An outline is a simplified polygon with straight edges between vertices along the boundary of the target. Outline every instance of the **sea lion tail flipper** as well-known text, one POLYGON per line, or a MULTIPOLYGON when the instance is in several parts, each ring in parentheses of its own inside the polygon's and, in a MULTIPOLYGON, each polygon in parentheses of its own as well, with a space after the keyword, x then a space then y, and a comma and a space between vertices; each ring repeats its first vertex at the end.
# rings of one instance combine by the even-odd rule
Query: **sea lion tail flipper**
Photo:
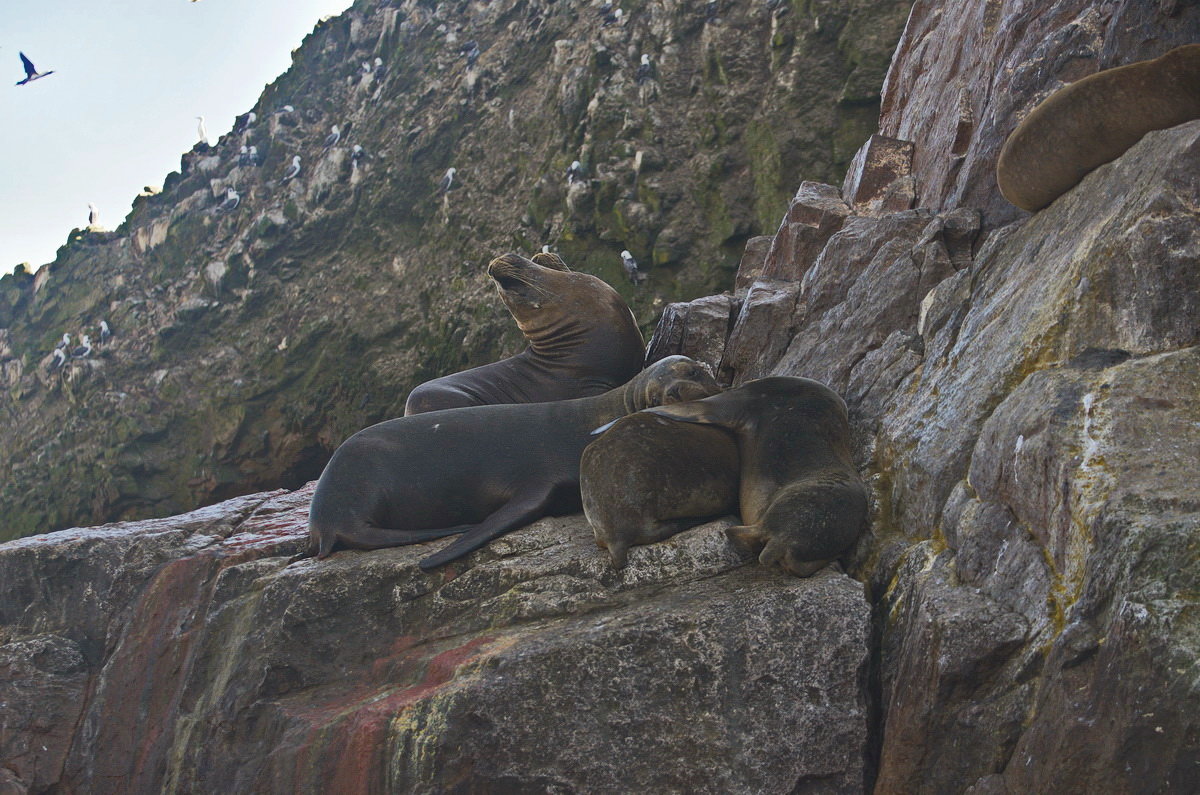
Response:
POLYGON ((495 538, 545 515, 545 509, 553 492, 552 487, 544 487, 537 490, 515 495, 510 501, 491 514, 482 522, 465 532, 461 537, 419 563, 420 569, 427 571, 464 556, 482 547, 495 538))
POLYGON ((725 529, 726 536, 735 546, 743 550, 757 553, 762 550, 768 539, 758 525, 739 525, 729 527, 725 529))
POLYGON ((627 561, 629 544, 624 541, 610 541, 608 545, 608 551, 615 569, 623 569, 627 565, 627 561))
POLYGON ((786 542, 777 538, 771 538, 767 542, 759 556, 759 563, 763 565, 770 565, 783 562, 786 558, 789 550, 786 542))

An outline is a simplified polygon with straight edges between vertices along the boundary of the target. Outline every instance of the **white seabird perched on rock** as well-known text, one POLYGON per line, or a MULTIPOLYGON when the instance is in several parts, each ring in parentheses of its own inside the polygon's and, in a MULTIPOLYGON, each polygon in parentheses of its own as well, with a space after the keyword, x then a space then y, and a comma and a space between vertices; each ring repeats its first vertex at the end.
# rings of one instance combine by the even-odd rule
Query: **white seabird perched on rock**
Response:
POLYGON ((289 113, 293 113, 295 110, 294 106, 288 104, 283 106, 274 112, 274 115, 277 115, 289 113))
POLYGON ((639 271, 637 262, 629 250, 623 250, 620 255, 623 263, 624 269, 631 283, 637 285, 644 281, 647 276, 639 271))
POLYGON ((197 129, 198 135, 198 143, 204 144, 205 146, 209 146, 210 144, 203 115, 194 117, 198 119, 198 125, 197 129))
POLYGON ((43 72, 38 72, 31 61, 23 52, 19 52, 19 56, 23 66, 26 76, 23 80, 17 82, 16 85, 20 86, 54 73, 54 70, 43 72))
POLYGON ((456 168, 450 166, 445 173, 441 181, 439 188, 440 192, 445 193, 449 191, 453 183, 456 172, 456 168))
POLYGON ((248 146, 243 144, 240 147, 238 159, 238 166, 249 166, 249 150, 248 146))
POLYGON ((286 182, 296 177, 300 173, 301 167, 301 157, 298 155, 294 155, 292 159, 291 164, 284 176, 281 182, 286 182))
POLYGON ((90 355, 92 351, 92 347, 89 336, 85 334, 81 336, 81 345, 72 350, 70 354, 71 358, 84 358, 90 355))
POLYGON ((54 359, 50 364, 48 369, 53 370, 58 369, 64 365, 68 359, 68 357, 64 350, 60 348, 56 348, 53 352, 54 359))
POLYGON ((382 57, 376 57, 374 60, 374 73, 376 78, 382 77, 386 70, 382 57))
POLYGON ((70 344, 70 333, 64 333, 60 341, 55 345, 55 350, 64 349, 70 344))
POLYGON ((607 27, 614 24, 620 24, 623 16, 623 10, 620 8, 614 8, 613 10, 605 15, 603 20, 602 27, 607 27))
POLYGON ((100 340, 101 344, 106 343, 111 338, 112 334, 109 326, 106 321, 102 319, 100 322, 100 340))
POLYGON ((361 65, 362 72, 365 74, 369 74, 373 71, 370 63, 364 60, 361 65))
POLYGON ((98 209, 95 204, 88 202, 89 214, 88 219, 89 223, 89 227, 94 227, 99 225, 99 216, 98 209))
POLYGON ((356 144, 351 148, 351 158, 354 163, 356 163, 366 155, 364 148, 360 145, 356 144))
POLYGON ((218 212, 230 212, 236 209, 240 202, 240 196, 236 189, 231 186, 226 188, 226 195, 224 200, 218 208, 218 212))
POLYGON ((325 139, 323 145, 324 149, 328 149, 336 144, 340 139, 340 131, 338 125, 332 125, 330 134, 325 139))
POLYGON ((568 185, 571 185, 581 181, 583 176, 583 166, 579 160, 574 160, 569 167, 566 173, 567 177, 568 185))
POLYGON ((255 145, 251 145, 248 150, 248 162, 250 166, 256 167, 260 165, 260 161, 257 148, 255 145))
POLYGON ((640 63, 635 76, 636 84, 641 85, 654 78, 654 67, 651 62, 649 54, 642 54, 640 63))

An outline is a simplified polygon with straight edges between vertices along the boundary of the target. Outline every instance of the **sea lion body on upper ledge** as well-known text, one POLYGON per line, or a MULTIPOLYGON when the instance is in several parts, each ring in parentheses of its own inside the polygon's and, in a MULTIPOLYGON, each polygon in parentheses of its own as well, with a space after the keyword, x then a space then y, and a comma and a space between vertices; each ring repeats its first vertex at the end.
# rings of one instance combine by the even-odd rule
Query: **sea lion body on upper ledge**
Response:
POLYGON ((625 567, 628 546, 656 543, 707 520, 735 511, 737 500, 739 463, 737 446, 732 435, 723 429, 673 421, 643 411, 619 419, 583 451, 580 468, 580 485, 584 514, 592 527, 599 547, 607 549, 617 569, 625 567))
POLYGON ((742 525, 726 531, 734 541, 761 549, 760 563, 778 563, 797 576, 808 576, 850 549, 864 529, 867 518, 867 492, 853 463, 847 410, 841 398, 826 386, 809 378, 767 377, 695 402, 650 408, 646 412, 682 421, 715 425, 734 432, 741 463, 739 497, 742 525))
POLYGON ((1177 47, 1158 58, 1101 71, 1059 89, 1034 108, 1007 139, 997 162, 997 181, 1002 194, 1011 203, 1030 212, 1044 208, 1078 183, 1093 169, 1120 156, 1149 131, 1169 128, 1200 117, 1200 43, 1177 47))
POLYGON ((532 260, 510 253, 493 259, 487 270, 530 346, 520 353, 493 363, 440 377, 417 386, 407 397, 405 415, 465 406, 554 401, 597 395, 624 384, 640 370, 644 359, 644 343, 631 310, 618 293, 605 282, 588 274, 570 271, 556 254, 536 254, 532 260))
POLYGON ((321 475, 312 500, 309 523, 310 549, 323 559, 338 545, 359 549, 375 549, 417 543, 456 534, 463 536, 419 564, 426 570, 469 553, 502 534, 547 515, 558 515, 580 511, 579 471, 581 453, 593 438, 590 431, 619 417, 648 407, 696 399, 720 391, 707 367, 680 355, 659 360, 621 387, 600 395, 567 401, 463 407, 419 414, 382 422, 354 434, 337 449, 321 475))

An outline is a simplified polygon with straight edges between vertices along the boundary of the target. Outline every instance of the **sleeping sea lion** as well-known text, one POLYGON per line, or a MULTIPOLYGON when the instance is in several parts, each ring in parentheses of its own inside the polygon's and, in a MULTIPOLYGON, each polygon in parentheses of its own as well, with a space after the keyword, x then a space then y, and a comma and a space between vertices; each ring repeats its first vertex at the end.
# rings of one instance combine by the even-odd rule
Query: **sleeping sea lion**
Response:
POLYGON ((810 379, 793 377, 767 377, 695 402, 650 408, 646 412, 682 421, 715 425, 735 433, 741 464, 739 495, 742 526, 729 528, 728 533, 733 541, 761 549, 760 563, 778 563, 797 576, 808 576, 851 548, 864 528, 867 517, 867 493, 852 460, 847 410, 841 398, 826 386, 810 379))
POLYGON ((600 395, 566 401, 462 407, 388 420, 355 433, 337 449, 319 479, 312 501, 309 520, 310 548, 320 559, 328 556, 336 545, 358 549, 375 549, 417 543, 456 534, 464 536, 420 563, 427 570, 465 555, 504 533, 547 515, 558 515, 580 511, 579 473, 581 453, 591 440, 590 431, 616 418, 644 408, 697 399, 720 391, 707 367, 680 355, 657 361, 621 387, 600 395))
POLYGON ((1120 156, 1150 131, 1169 128, 1200 117, 1200 43, 1174 48, 1159 58, 1101 71, 1063 87, 1037 105, 1006 140, 997 163, 997 179, 1002 195, 1013 204, 1031 212, 1042 209, 1080 182, 1089 171, 1120 156))
POLYGON ((465 406, 555 401, 601 394, 627 382, 641 369, 645 345, 631 310, 615 290, 593 275, 570 271, 556 254, 538 253, 532 260, 510 253, 493 259, 487 270, 530 346, 522 352, 500 361, 434 379, 415 388, 406 399, 405 415, 465 406))
POLYGON ((642 411, 619 419, 584 450, 581 460, 580 488, 585 516, 593 528, 598 546, 607 549, 616 569, 625 567, 628 546, 655 543, 703 522, 734 511, 737 503, 739 460, 734 436, 724 429, 674 421, 642 411))

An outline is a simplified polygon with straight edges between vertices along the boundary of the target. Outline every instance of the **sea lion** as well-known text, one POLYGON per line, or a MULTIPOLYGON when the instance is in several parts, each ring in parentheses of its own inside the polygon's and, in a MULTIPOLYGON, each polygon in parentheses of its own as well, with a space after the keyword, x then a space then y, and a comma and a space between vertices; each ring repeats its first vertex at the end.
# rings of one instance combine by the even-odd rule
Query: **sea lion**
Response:
POLYGON ((654 363, 623 386, 600 395, 567 401, 462 407, 384 421, 354 434, 337 449, 320 477, 312 499, 309 520, 310 548, 320 559, 328 556, 336 545, 359 549, 375 549, 421 542, 456 534, 463 536, 420 563, 427 570, 460 557, 503 534, 543 516, 577 512, 581 507, 579 485, 580 457, 594 429, 618 417, 652 406, 697 399, 720 391, 707 367, 680 355, 654 363))
POLYGON ((644 341, 629 306, 613 288, 592 275, 570 271, 558 255, 540 252, 532 260, 510 253, 494 258, 487 269, 529 345, 523 352, 500 361, 437 378, 416 387, 406 399, 405 416, 463 406, 556 401, 596 395, 626 383, 640 370, 644 355, 644 341))
POLYGON ((852 460, 847 410, 841 398, 826 386, 811 379, 792 377, 767 377, 698 401, 647 409, 650 413, 682 421, 716 425, 735 433, 741 464, 739 496, 742 525, 726 531, 736 543, 762 549, 759 559, 762 564, 780 563, 786 570, 804 578, 851 548, 864 528, 867 516, 867 493, 852 460))
POLYGON ((1200 117, 1200 44, 1189 44, 1171 50, 1159 58, 1101 71, 1059 89, 1035 107, 1006 140, 997 164, 997 181, 1002 194, 1013 205, 1032 212, 1043 208, 1081 181, 1093 169, 1120 156, 1150 130, 1169 128, 1200 117))
POLYGON ((619 419, 583 451, 580 468, 580 487, 584 513, 594 531, 598 547, 607 549, 616 569, 626 566, 628 546, 658 542, 709 519, 733 512, 737 502, 739 462, 737 446, 731 433, 721 428, 676 422, 641 411, 619 419))

